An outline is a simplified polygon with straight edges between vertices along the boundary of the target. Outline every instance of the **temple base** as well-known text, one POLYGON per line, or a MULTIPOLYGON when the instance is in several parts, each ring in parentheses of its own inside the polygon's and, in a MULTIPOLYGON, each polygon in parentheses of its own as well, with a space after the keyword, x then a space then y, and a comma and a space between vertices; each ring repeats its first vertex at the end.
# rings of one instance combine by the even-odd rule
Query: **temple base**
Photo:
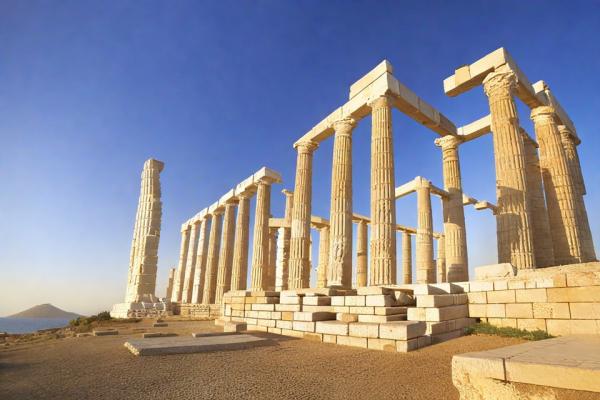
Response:
POLYGON ((111 318, 147 318, 160 317, 172 315, 171 306, 170 302, 157 300, 157 302, 135 302, 114 304, 110 312, 111 318))

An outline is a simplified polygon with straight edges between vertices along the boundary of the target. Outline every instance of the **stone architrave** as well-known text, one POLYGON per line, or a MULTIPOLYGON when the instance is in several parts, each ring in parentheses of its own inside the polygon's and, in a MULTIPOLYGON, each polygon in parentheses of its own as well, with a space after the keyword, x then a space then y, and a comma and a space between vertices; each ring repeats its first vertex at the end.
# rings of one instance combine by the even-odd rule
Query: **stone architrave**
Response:
POLYGON ((215 304, 215 298, 217 275, 222 226, 223 214, 223 209, 216 209, 212 214, 212 219, 209 237, 208 251, 207 256, 205 278, 203 292, 202 304, 215 304))
POLYGON ((554 255, 554 251, 547 210, 544 195, 539 159, 537 151, 537 144, 522 130, 524 142, 526 169, 526 173, 530 206, 532 218, 532 225, 534 234, 533 241, 535 252, 536 267, 541 268, 555 265, 554 255))
POLYGON ((205 279, 206 266, 208 247, 208 238, 209 234, 208 232, 210 215, 205 215, 200 222, 200 227, 195 268, 193 286, 191 303, 198 304, 202 302, 203 296, 203 287, 205 279))
POLYGON ((367 222, 363 220, 359 220, 357 224, 357 243, 356 250, 357 254, 356 259, 356 287, 363 287, 367 286, 368 252, 368 229, 367 222))
POLYGON ((184 282, 187 258, 187 254, 189 245, 191 226, 187 225, 181 229, 181 238, 180 251, 179 262, 175 278, 171 301, 174 302, 181 302, 184 282))
POLYGON ((166 294, 165 298, 170 300, 172 293, 174 280, 176 268, 170 268, 169 270, 168 281, 166 290, 166 294))
POLYGON ((416 277, 417 283, 434 283, 436 279, 435 274, 435 267, 433 257, 433 226, 431 202, 431 185, 429 181, 421 179, 416 188, 417 196, 418 222, 416 240, 416 264, 417 262, 416 277))
POLYGON ((316 287, 321 288, 328 287, 328 270, 329 266, 328 263, 330 260, 329 254, 330 250, 330 228, 326 226, 318 228, 319 234, 319 255, 318 259, 317 272, 316 287))
POLYGON ((235 212, 237 201, 237 199, 230 199, 225 204, 224 218, 223 223, 221 245, 219 256, 217 279, 215 298, 215 304, 221 304, 224 293, 230 290, 233 258, 235 236, 235 212))
MULTIPOLYGON (((327 274, 327 286, 348 289, 352 288, 352 215, 353 211, 352 200, 352 132, 356 124, 355 120, 349 118, 334 122, 333 127, 335 132, 332 167, 331 200, 330 214, 329 249, 329 260, 326 268, 327 274)), ((321 259, 318 264, 321 265, 321 259)))
POLYGON ((271 186, 269 182, 265 181, 259 181, 257 185, 256 210, 255 212, 254 235, 251 280, 251 291, 263 291, 267 282, 267 277, 269 265, 269 232, 270 202, 271 186))
POLYGON ((195 275, 195 271, 197 255, 199 231, 200 231, 200 221, 194 221, 191 225, 191 232, 188 247, 186 266, 183 285, 181 303, 192 303, 193 285, 193 280, 195 275))
POLYGON ((396 284, 396 223, 394 159, 393 146, 391 97, 381 96, 369 102, 372 113, 371 160, 371 226, 370 249, 370 286, 396 284))
POLYGON ((444 189, 449 193, 448 197, 442 199, 445 241, 446 267, 446 274, 445 281, 449 282, 468 281, 468 262, 464 208, 462 201, 463 193, 458 147, 462 140, 455 136, 449 135, 435 140, 435 144, 442 149, 444 189))
POLYGON ((402 232, 402 257, 403 279, 403 284, 412 284, 412 247, 411 234, 408 232, 402 232))
POLYGON ((494 150, 497 192, 497 235, 499 263, 511 263, 519 269, 526 269, 535 268, 535 259, 531 218, 527 198, 527 181, 525 175, 525 161, 523 140, 520 131, 520 126, 513 95, 516 85, 516 75, 508 69, 499 68, 487 75, 483 82, 484 91, 489 101, 494 150))
POLYGON ((245 290, 247 286, 248 253, 249 247, 249 225, 250 199, 249 195, 246 194, 237 196, 239 201, 236 223, 236 233, 235 237, 231 285, 231 290, 245 290))
POLYGON ((295 185, 292 213, 290 245, 290 257, 289 270, 288 289, 292 289, 305 288, 309 287, 310 277, 310 263, 309 259, 311 206, 312 198, 312 172, 313 154, 318 145, 314 141, 300 142, 296 147, 298 155, 297 159, 295 185))
POLYGON ((447 277, 446 268, 446 263, 445 248, 446 250, 445 241, 445 237, 441 235, 438 239, 437 251, 436 266, 437 277, 436 282, 438 283, 442 283, 446 282, 446 275, 447 277))

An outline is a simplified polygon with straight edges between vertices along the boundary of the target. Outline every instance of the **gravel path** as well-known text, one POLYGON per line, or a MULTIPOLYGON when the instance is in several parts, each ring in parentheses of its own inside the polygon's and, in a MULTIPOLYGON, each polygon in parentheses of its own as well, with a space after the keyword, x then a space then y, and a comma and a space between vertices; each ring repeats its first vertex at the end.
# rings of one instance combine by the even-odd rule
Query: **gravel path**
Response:
MULTIPOLYGON (((197 354, 145 357, 134 356, 122 346, 127 337, 139 337, 141 334, 124 334, 117 336, 72 338, 56 340, 34 345, 20 345, 0 351, 0 396, 3 400, 16 399, 178 399, 345 399, 358 398, 365 399, 389 397, 395 399, 458 399, 458 393, 451 383, 451 359, 454 354, 490 349, 520 343, 518 339, 478 336, 464 337, 406 354, 392 353, 340 346, 272 335, 274 339, 271 345, 239 350, 197 354)), ((181 333, 220 331, 210 322, 169 322, 169 327, 148 330, 181 333)))

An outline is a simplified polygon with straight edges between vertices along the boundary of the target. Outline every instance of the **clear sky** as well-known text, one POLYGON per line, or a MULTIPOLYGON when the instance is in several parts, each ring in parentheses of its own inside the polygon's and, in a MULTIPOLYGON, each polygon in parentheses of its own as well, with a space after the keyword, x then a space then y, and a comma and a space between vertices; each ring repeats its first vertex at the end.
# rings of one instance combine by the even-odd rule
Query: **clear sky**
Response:
MULTIPOLYGON (((442 81, 456 69, 504 45, 531 81, 546 80, 576 125, 583 142, 579 150, 588 191, 586 202, 595 241, 600 244, 599 126, 600 96, 600 1, 409 2, 385 1, 106 1, 0 1, 0 316, 45 302, 79 313, 95 313, 123 300, 142 164, 150 156, 166 162, 161 178, 163 190, 163 226, 159 252, 158 295, 164 295, 167 269, 177 263, 181 224, 264 164, 283 173, 284 184, 273 187, 273 215, 283 214, 283 188, 293 189, 296 154, 291 144, 347 99, 349 86, 385 58, 394 65, 394 76, 460 126, 490 112, 481 87, 453 99, 444 95, 442 81)), ((437 135, 395 111, 393 115, 397 186, 421 174, 441 186, 441 152, 432 144, 437 135)), ((491 136, 461 147, 464 190, 472 196, 496 202, 491 136)), ((496 262, 495 220, 488 211, 476 211, 466 208, 470 266, 496 262)), ((361 121, 354 134, 354 211, 369 214, 369 166, 370 120, 361 121)), ((313 214, 328 217, 332 144, 330 139, 315 154, 313 214)), ((398 223, 416 225, 416 199, 412 196, 398 201, 398 223)), ((532 133, 529 112, 519 103, 522 125, 532 133)), ((434 200, 435 230, 441 230, 440 205, 434 200)))

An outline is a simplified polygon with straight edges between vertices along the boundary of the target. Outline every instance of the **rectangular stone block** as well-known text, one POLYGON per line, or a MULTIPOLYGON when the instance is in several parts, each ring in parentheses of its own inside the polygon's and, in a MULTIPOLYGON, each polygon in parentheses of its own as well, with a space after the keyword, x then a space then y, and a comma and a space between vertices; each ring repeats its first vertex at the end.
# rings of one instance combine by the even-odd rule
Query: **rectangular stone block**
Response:
POLYGON ((357 322, 358 320, 358 315, 354 314, 346 313, 338 313, 336 314, 336 318, 338 321, 347 322, 345 323, 353 322, 357 322))
POLYGON ((251 306, 253 311, 274 311, 276 305, 272 304, 252 304, 252 306, 251 306))
POLYGON ((487 299, 488 303, 515 303, 515 290, 496 290, 491 292, 487 293, 487 299))
POLYGON ((495 281, 493 282, 494 286, 494 290, 507 290, 508 288, 508 280, 498 280, 500 281, 495 281))
POLYGON ((325 343, 329 343, 336 344, 336 335, 333 335, 323 334, 323 342, 325 343))
POLYGON ((549 301, 547 295, 546 291, 551 289, 539 288, 541 289, 534 289, 516 290, 516 303, 524 303, 545 302, 549 301))
POLYGON ((506 318, 533 318, 533 311, 531 303, 516 303, 512 304, 506 304, 506 318))
POLYGON ((455 306, 450 306, 438 308, 426 308, 426 321, 440 321, 461 318, 468 317, 468 305, 453 305, 455 306))
POLYGON ((338 313, 348 313, 350 308, 349 306, 332 306, 332 311, 338 313))
POLYGON ((275 328, 269 327, 267 330, 268 333, 278 334, 280 335, 282 330, 279 328, 275 328))
POLYGON ((300 338, 303 338, 303 332, 294 330, 282 329, 281 332, 282 335, 300 338))
POLYGON ((340 321, 318 321, 316 324, 316 332, 325 334, 334 335, 348 335, 349 329, 348 323, 340 321))
POLYGON ((407 309, 407 320, 412 321, 426 321, 426 308, 412 307, 408 308, 407 309))
POLYGON ((349 323, 349 335, 351 336, 373 338, 379 338, 379 324, 375 323, 365 323, 357 322, 355 323, 349 323))
POLYGON ((556 288, 552 288, 546 289, 548 294, 548 302, 567 302, 571 303, 582 302, 586 303, 593 302, 600 302, 600 286, 590 286, 588 287, 578 287, 556 288))
POLYGON ((384 315, 373 315, 359 314, 358 317, 358 322, 373 323, 384 323, 392 321, 399 321, 407 319, 404 314, 388 315, 382 316, 384 315))
POLYGON ((396 341, 394 340, 386 339, 368 338, 368 348, 370 349, 384 351, 396 352, 396 341))
POLYGON ((277 304, 275 305, 275 309, 276 311, 285 312, 292 312, 301 311, 301 305, 297 304, 293 305, 285 304, 277 304))
MULTIPOLYGON (((570 319, 571 315, 568 303, 533 303, 533 314, 534 318, 543 318, 566 319, 570 319)), ((583 303, 572 303, 575 304, 585 304, 583 303)))
POLYGON ((315 322, 305 321, 295 321, 297 320, 293 321, 293 330, 305 332, 314 332, 315 330, 315 322))
POLYGON ((305 332, 303 336, 304 339, 313 341, 322 342, 323 339, 322 334, 318 333, 313 333, 305 332))
POLYGON ((302 304, 301 299, 301 297, 297 296, 281 296, 280 299, 279 303, 282 304, 295 305, 302 304))
POLYGON ((350 336, 337 336, 337 344, 340 345, 356 347, 367 348, 368 346, 367 338, 363 338, 350 336))
POLYGON ((391 322, 379 325, 379 337, 383 339, 406 340, 418 337, 425 334, 427 327, 426 322, 416 321, 400 321, 396 322, 391 322))
POLYGON ((258 317, 256 318, 263 319, 271 319, 272 317, 272 316, 270 311, 259 311, 258 313, 258 317))
POLYGON ((335 307, 330 306, 326 306, 320 305, 322 306, 316 306, 303 304, 302 306, 302 310, 300 311, 307 312, 335 312, 334 309, 335 307))
POLYGON ((282 329, 286 329, 290 330, 293 329, 293 322, 291 321, 287 321, 280 320, 276 321, 276 327, 282 329))
POLYGON ((573 319, 569 320, 553 319, 546 319, 547 332, 551 335, 556 336, 577 335, 575 334, 595 335, 600 334, 600 329, 598 321, 594 320, 581 320, 573 319))
POLYGON ((330 302, 332 306, 344 306, 345 304, 345 296, 331 296, 331 300, 330 302))
POLYGON ((402 314, 406 314, 407 312, 407 308, 405 307, 374 307, 374 314, 377 315, 389 315, 402 314))
MULTIPOLYGON (((570 311, 570 318, 577 319, 595 319, 600 320, 600 303, 569 303, 570 311)), ((567 305, 567 303, 558 303, 563 305, 567 305)), ((566 318, 564 317, 551 317, 554 318, 566 318)))
POLYGON ((532 331, 539 330, 546 331, 546 326, 545 319, 538 319, 522 318, 518 318, 517 321, 517 328, 523 330, 532 331))
POLYGON ((487 304, 470 304, 468 305, 469 313, 469 317, 478 318, 483 318, 487 316, 487 304))
POLYGON ((281 319, 286 321, 290 321, 294 319, 294 312, 281 312, 281 319))
POLYGON ((405 353, 406 352, 413 351, 418 349, 418 339, 414 338, 416 339, 404 340, 397 340, 396 343, 396 351, 405 353))
POLYGON ((345 305, 348 306, 365 306, 366 302, 365 296, 345 296, 345 305))
POLYGON ((448 332, 439 334, 431 335, 431 344, 435 344, 457 338, 461 336, 462 336, 463 332, 462 330, 456 330, 448 332))
POLYGON ((331 298, 327 296, 305 296, 302 303, 305 306, 327 306, 331 305, 331 298))
POLYGON ((486 316, 489 318, 503 318, 507 316, 505 307, 507 306, 504 304, 487 304, 486 316))
POLYGON ((299 321, 314 321, 333 320, 336 318, 336 314, 331 312, 294 312, 293 319, 299 321))
POLYGON ((469 304, 486 304, 487 302, 487 292, 469 292, 468 294, 467 292, 468 300, 469 304))
POLYGON ((470 292, 493 291, 494 289, 494 285, 492 281, 473 281, 475 282, 470 282, 470 292))
POLYGON ((350 306, 349 309, 349 313, 356 314, 364 314, 371 315, 375 314, 374 309, 374 307, 360 307, 350 306))
POLYGON ((368 306, 389 307, 395 304, 395 297, 388 295, 369 295, 365 297, 365 305, 368 306))
POLYGON ((579 272, 570 272, 566 274, 567 286, 571 287, 590 286, 600 286, 600 271, 590 271, 588 272, 584 271, 579 272))
POLYGON ((508 281, 508 289, 525 289, 525 281, 521 280, 510 280, 512 281, 508 281))
POLYGON ((276 321, 271 319, 257 319, 257 324, 258 326, 271 327, 276 327, 276 321))

